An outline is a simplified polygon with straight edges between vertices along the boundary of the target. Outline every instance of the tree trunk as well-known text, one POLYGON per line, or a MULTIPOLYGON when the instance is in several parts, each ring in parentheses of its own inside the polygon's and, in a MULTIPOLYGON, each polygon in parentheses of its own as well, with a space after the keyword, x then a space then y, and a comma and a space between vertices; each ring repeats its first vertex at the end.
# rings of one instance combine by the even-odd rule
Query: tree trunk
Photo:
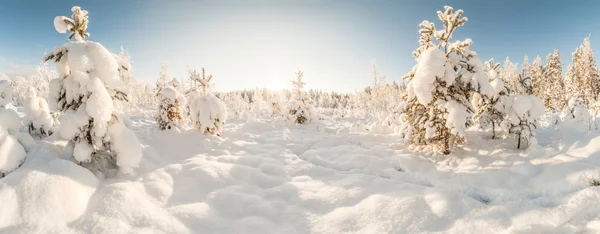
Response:
POLYGON ((518 140, 518 144, 517 149, 520 149, 521 141, 521 133, 519 133, 518 140))
POLYGON ((495 123, 496 122, 492 121, 492 139, 495 139, 495 123))
POLYGON ((450 154, 449 147, 449 137, 448 130, 445 126, 443 129, 444 143, 444 149, 443 154, 447 155, 450 154))

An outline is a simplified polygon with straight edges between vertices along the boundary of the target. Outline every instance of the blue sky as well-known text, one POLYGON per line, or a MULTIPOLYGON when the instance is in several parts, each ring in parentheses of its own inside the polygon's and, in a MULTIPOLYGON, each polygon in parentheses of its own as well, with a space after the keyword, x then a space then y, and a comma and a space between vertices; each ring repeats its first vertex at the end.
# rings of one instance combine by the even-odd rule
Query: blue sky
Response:
POLYGON ((288 0, 162 1, 156 0, 100 1, 47 1, 3 0, 0 5, 0 72, 13 73, 26 72, 39 63, 44 53, 66 42, 66 35, 57 33, 53 27, 53 17, 59 15, 70 16, 70 6, 78 5, 89 11, 91 40, 99 42, 115 53, 123 46, 131 52, 137 79, 154 81, 158 76, 161 61, 170 64, 169 76, 186 79, 186 67, 199 68, 203 66, 215 76, 217 90, 228 90, 259 87, 287 87, 297 68, 303 68, 308 88, 343 91, 361 89, 370 83, 369 64, 375 59, 389 80, 399 80, 416 63, 411 53, 418 45, 418 24, 424 20, 429 20, 440 26, 435 12, 447 5, 463 9, 470 21, 456 32, 454 39, 472 38, 474 42, 472 47, 484 61, 491 57, 502 62, 507 55, 515 62, 521 63, 524 55, 528 55, 531 62, 536 55, 544 57, 556 48, 561 51, 563 63, 570 63, 572 52, 589 33, 594 51, 600 51, 599 17, 600 2, 596 1, 520 1, 515 0, 495 1, 435 1, 431 0, 409 1, 374 0, 288 0))

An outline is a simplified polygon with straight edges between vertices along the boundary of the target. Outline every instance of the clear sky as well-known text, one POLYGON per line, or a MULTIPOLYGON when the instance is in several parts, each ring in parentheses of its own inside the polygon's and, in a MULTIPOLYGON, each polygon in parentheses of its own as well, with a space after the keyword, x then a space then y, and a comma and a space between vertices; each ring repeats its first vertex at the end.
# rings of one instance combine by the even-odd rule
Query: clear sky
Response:
POLYGON ((600 1, 539 1, 505 0, 501 1, 433 0, 396 1, 388 0, 282 0, 161 1, 157 0, 55 1, 1 0, 0 5, 0 73, 25 73, 39 63, 43 54, 66 42, 66 34, 58 34, 53 28, 53 17, 60 15, 71 16, 70 7, 77 4, 89 12, 91 40, 99 42, 115 53, 121 45, 131 52, 136 77, 141 80, 157 80, 161 62, 170 64, 169 76, 187 79, 186 67, 199 68, 204 66, 215 78, 217 91, 259 87, 288 87, 298 67, 303 69, 308 88, 342 91, 351 91, 361 89, 370 83, 369 65, 375 59, 388 79, 398 81, 416 63, 411 53, 418 45, 418 23, 428 19, 440 27, 436 12, 447 5, 463 9, 470 21, 456 32, 454 39, 472 38, 474 42, 472 47, 484 61, 492 57, 502 62, 507 55, 515 62, 521 63, 524 55, 528 55, 531 62, 537 54, 543 58, 555 48, 561 51, 563 63, 570 63, 572 52, 589 33, 594 51, 600 51, 600 14, 600 1))

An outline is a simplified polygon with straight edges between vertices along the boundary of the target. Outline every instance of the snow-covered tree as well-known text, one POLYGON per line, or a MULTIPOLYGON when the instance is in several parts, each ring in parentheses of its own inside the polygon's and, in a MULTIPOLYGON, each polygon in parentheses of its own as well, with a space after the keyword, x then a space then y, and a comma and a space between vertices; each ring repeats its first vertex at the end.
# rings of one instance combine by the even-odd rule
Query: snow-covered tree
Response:
POLYGON ((533 62, 531 76, 532 81, 533 85, 533 94, 539 97, 543 100, 544 100, 544 91, 547 86, 545 82, 547 81, 544 76, 544 72, 542 62, 542 60, 540 56, 536 56, 536 57, 533 62))
POLYGON ((45 99, 38 96, 35 88, 30 87, 27 96, 28 97, 24 104, 23 112, 25 113, 24 124, 27 128, 30 135, 37 138, 41 138, 52 135, 54 131, 55 120, 50 112, 48 105, 45 99))
POLYGON ((509 87, 504 83, 502 79, 498 77, 498 71, 499 63, 494 63, 494 59, 487 60, 485 70, 488 75, 491 85, 494 90, 494 95, 487 97, 483 97, 476 93, 473 99, 473 106, 478 110, 474 117, 480 124, 490 123, 492 128, 492 139, 495 139, 496 124, 501 123, 504 119, 505 113, 503 112, 502 105, 508 94, 509 87))
POLYGON ((591 116, 590 115, 581 96, 574 95, 570 99, 567 106, 567 112, 566 110, 565 120, 569 120, 573 122, 579 123, 583 123, 587 125, 590 121, 591 116))
POLYGON ((524 60, 523 61, 521 74, 526 77, 532 77, 533 72, 533 68, 531 64, 530 65, 528 56, 524 56, 524 60))
POLYGON ((600 89, 600 72, 596 64, 589 37, 586 37, 583 42, 573 53, 572 63, 568 67, 565 77, 565 87, 569 95, 580 95, 583 101, 586 106, 591 106, 596 103, 600 89))
POLYGON ((7 106, 10 106, 12 102, 13 94, 11 84, 12 83, 8 80, 0 80, 0 107, 3 108, 7 108, 7 106))
POLYGON ((585 75, 583 79, 585 83, 584 89, 585 99, 584 99, 586 106, 591 106, 595 104, 598 100, 598 95, 600 95, 600 72, 597 65, 595 61, 595 57, 592 50, 591 46, 590 37, 588 36, 584 41, 581 47, 585 59, 586 69, 585 75))
POLYGON ((548 81, 547 81, 549 86, 545 88, 544 103, 545 107, 557 111, 561 111, 566 104, 566 98, 564 85, 562 73, 562 63, 560 59, 560 53, 557 49, 554 52, 549 54, 547 58, 547 65, 545 66, 544 75, 548 81))
POLYGON ((227 118, 227 109, 224 102, 210 92, 212 75, 206 76, 204 67, 201 74, 194 70, 190 70, 190 77, 194 80, 196 84, 202 87, 194 87, 188 92, 189 98, 189 102, 188 106, 192 123, 194 126, 202 131, 206 134, 213 134, 220 135, 227 118))
POLYGON ((55 63, 59 77, 51 81, 49 99, 49 105, 52 109, 63 112, 59 132, 61 137, 68 140, 66 151, 72 154, 74 161, 94 172, 103 172, 112 174, 116 169, 122 173, 133 173, 133 169, 137 167, 142 157, 141 145, 135 134, 126 127, 124 118, 115 112, 113 100, 118 94, 114 92, 120 84, 119 68, 121 64, 115 56, 98 43, 84 40, 89 35, 85 31, 88 21, 86 12, 77 7, 72 7, 72 19, 62 16, 55 17, 55 27, 58 32, 65 33, 68 29, 72 32, 69 38, 75 36, 76 42, 68 42, 61 46, 55 47, 53 52, 44 56, 44 61, 50 60, 55 63))
MULTIPOLYGON (((568 94, 570 97, 583 95, 583 79, 585 67, 584 62, 580 48, 576 48, 572 55, 572 63, 568 67, 565 76, 564 83, 567 95, 568 94)), ((571 98, 568 99, 571 100, 571 98)))
POLYGON ((18 139, 18 131, 21 126, 21 122, 17 113, 12 108, 6 108, 12 101, 12 92, 9 80, 0 80, 0 178, 4 177, 5 175, 19 167, 25 159, 26 153, 25 149, 18 139))
POLYGON ((463 10, 453 11, 453 7, 445 6, 445 12, 438 11, 438 17, 443 23, 442 30, 436 30, 434 24, 427 21, 421 23, 420 47, 413 52, 417 60, 417 64, 410 73, 404 77, 408 80, 407 93, 402 107, 403 135, 412 145, 432 145, 445 154, 450 154, 450 147, 453 143, 462 141, 465 129, 472 124, 471 118, 474 111, 470 102, 473 93, 477 92, 482 96, 489 97, 493 95, 493 89, 489 83, 483 62, 477 58, 477 54, 469 49, 472 42, 470 38, 463 41, 450 42, 454 30, 467 22, 467 18, 462 16, 463 10), (433 41, 434 36, 438 44, 433 41))
POLYGON ((499 78, 503 79, 503 83, 510 87, 509 92, 509 93, 513 93, 518 92, 517 87, 518 89, 518 77, 517 64, 511 62, 509 58, 510 57, 506 57, 503 66, 500 70, 499 78))
POLYGON ((524 94, 518 93, 513 94, 506 98, 501 104, 503 112, 507 114, 506 118, 501 125, 506 132, 512 136, 516 137, 518 140, 517 148, 520 148, 522 139, 526 139, 529 146, 537 143, 534 130, 537 128, 538 124, 537 120, 545 111, 543 102, 537 96, 533 95, 533 89, 531 79, 520 74, 518 77, 519 84, 524 90, 524 94))
POLYGON ((168 69, 168 64, 164 63, 162 64, 161 65, 161 72, 160 70, 159 76, 156 82, 156 95, 158 96, 162 90, 163 88, 167 86, 168 78, 168 73, 167 75, 168 69))
POLYGON ((273 117, 274 118, 283 114, 281 106, 281 96, 277 93, 273 93, 269 95, 268 99, 269 105, 270 103, 271 117, 273 117))
POLYGON ((303 71, 299 70, 296 74, 296 80, 292 80, 293 88, 292 96, 288 103, 287 110, 287 120, 296 123, 300 124, 309 123, 313 120, 318 119, 316 112, 312 104, 312 100, 308 96, 303 90, 305 84, 303 80, 303 71))
POLYGON ((159 96, 160 102, 158 109, 158 112, 155 118, 161 130, 176 128, 180 128, 184 121, 184 107, 186 104, 186 98, 173 87, 170 86, 163 88, 159 96))

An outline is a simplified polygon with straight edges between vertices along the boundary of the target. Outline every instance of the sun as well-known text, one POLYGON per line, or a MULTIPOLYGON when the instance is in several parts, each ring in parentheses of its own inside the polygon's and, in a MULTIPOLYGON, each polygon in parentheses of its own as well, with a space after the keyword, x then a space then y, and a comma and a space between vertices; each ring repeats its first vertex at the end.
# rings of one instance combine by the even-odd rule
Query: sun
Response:
POLYGON ((276 72, 276 70, 272 68, 270 78, 266 86, 267 89, 276 90, 282 90, 286 88, 286 80, 281 76, 280 72, 276 72))

